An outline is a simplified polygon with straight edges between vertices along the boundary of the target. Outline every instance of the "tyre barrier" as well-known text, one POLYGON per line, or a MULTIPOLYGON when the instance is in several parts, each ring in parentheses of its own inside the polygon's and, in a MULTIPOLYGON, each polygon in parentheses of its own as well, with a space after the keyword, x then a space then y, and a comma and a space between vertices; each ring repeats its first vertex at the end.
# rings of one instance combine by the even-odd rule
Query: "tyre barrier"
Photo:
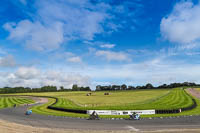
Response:
POLYGON ((178 109, 168 110, 155 110, 155 113, 158 114, 168 114, 179 113, 183 111, 186 111, 191 110, 197 107, 197 103, 196 103, 195 99, 192 99, 193 103, 191 106, 178 109))
POLYGON ((180 110, 179 109, 175 109, 173 110, 155 110, 155 114, 169 114, 180 113, 180 110))
POLYGON ((87 110, 82 110, 68 109, 64 108, 54 107, 52 106, 54 105, 58 102, 58 98, 52 97, 48 97, 51 98, 56 99, 56 101, 52 104, 47 107, 49 109, 60 111, 66 112, 79 113, 83 114, 87 114, 87 110))
POLYGON ((181 111, 186 111, 191 110, 197 107, 197 104, 195 100, 196 99, 192 99, 193 103, 194 104, 188 107, 182 108, 181 107, 181 111))
POLYGON ((77 110, 69 109, 61 108, 49 106, 46 108, 51 109, 59 111, 68 112, 76 113, 87 114, 87 111, 85 110, 77 110))

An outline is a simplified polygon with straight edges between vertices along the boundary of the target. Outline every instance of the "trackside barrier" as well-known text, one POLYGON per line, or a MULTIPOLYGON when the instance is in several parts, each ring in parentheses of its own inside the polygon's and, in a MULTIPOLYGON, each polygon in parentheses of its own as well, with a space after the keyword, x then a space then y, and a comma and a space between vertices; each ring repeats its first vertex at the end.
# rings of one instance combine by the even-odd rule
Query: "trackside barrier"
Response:
POLYGON ((193 103, 194 104, 188 107, 182 108, 181 107, 181 111, 186 111, 191 110, 197 107, 197 104, 195 100, 196 99, 192 99, 193 103))
POLYGON ((87 114, 91 114, 90 115, 94 113, 92 112, 95 112, 99 115, 133 115, 131 114, 136 113, 140 115, 146 115, 155 114, 155 110, 87 110, 87 114))
POLYGON ((183 108, 170 110, 155 110, 156 114, 166 114, 179 113, 183 111, 186 111, 191 110, 197 107, 197 103, 196 103, 195 99, 192 99, 193 103, 191 106, 183 108))
POLYGON ((79 110, 69 109, 57 107, 53 107, 53 105, 54 105, 58 102, 58 98, 52 97, 48 97, 51 98, 56 99, 56 102, 55 102, 47 107, 49 109, 60 111, 66 112, 79 113, 83 114, 87 114, 87 110, 79 110))
POLYGON ((180 113, 179 109, 175 109, 173 110, 155 110, 156 114, 169 114, 176 113, 180 113))
POLYGON ((68 112, 76 113, 87 114, 87 111, 85 110, 77 110, 69 109, 61 108, 49 106, 46 108, 51 109, 59 111, 68 112))

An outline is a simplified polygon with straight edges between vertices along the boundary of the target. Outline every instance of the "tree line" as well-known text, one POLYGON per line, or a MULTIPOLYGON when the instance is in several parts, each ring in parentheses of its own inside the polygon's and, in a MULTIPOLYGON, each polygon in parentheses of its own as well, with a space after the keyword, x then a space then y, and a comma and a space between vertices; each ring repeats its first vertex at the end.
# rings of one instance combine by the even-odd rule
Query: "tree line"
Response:
POLYGON ((70 89, 67 89, 62 86, 59 88, 58 88, 55 86, 45 86, 38 88, 21 87, 8 87, 0 88, 0 94, 13 93, 24 93, 39 92, 56 92, 71 91, 91 91, 90 87, 80 87, 77 85, 72 85, 74 86, 70 89))
MULTIPOLYGON (((38 88, 20 87, 8 87, 0 88, 0 94, 13 93, 23 93, 40 92, 56 92, 73 91, 91 91, 90 87, 79 87, 79 86, 75 84, 69 89, 65 88, 62 86, 59 88, 58 88, 55 86, 45 86, 38 88)), ((113 85, 105 86, 97 85, 96 87, 96 91, 107 91, 128 90, 145 89, 163 89, 168 88, 185 87, 196 87, 200 86, 199 84, 187 82, 183 82, 185 83, 172 83, 168 85, 166 84, 161 85, 157 87, 155 87, 151 84, 149 83, 143 86, 135 86, 137 87, 132 86, 128 86, 124 84, 122 85, 113 85)))
POLYGON ((143 86, 127 86, 126 84, 120 85, 111 85, 105 86, 97 85, 96 87, 96 91, 108 91, 123 90, 129 90, 144 89, 164 89, 169 88, 184 87, 193 87, 200 86, 199 84, 187 82, 183 82, 185 83, 174 83, 168 84, 170 85, 165 84, 155 87, 151 84, 149 83, 143 86))

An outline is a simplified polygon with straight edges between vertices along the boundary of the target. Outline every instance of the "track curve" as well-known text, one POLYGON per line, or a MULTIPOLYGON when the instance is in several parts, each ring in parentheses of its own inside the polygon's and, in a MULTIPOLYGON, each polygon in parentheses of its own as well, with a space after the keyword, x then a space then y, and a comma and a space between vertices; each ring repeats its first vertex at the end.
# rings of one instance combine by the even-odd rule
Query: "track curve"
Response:
POLYGON ((96 130, 122 130, 143 131, 152 131, 156 130, 173 129, 199 129, 200 127, 200 116, 178 117, 180 118, 163 118, 143 119, 138 121, 124 120, 93 120, 95 121, 90 120, 74 118, 68 118, 64 117, 52 116, 41 115, 33 113, 32 115, 27 116, 24 114, 28 107, 34 106, 42 104, 40 102, 33 105, 26 106, 22 106, 15 108, 11 108, 1 109, 0 112, 0 119, 25 125, 29 125, 34 127, 38 127, 57 128, 65 129, 96 130))

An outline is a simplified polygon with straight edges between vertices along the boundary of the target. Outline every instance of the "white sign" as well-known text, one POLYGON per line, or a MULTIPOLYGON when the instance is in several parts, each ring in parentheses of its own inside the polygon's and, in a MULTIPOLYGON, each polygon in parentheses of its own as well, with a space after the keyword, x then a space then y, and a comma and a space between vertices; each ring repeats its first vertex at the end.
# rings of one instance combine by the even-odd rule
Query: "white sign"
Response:
POLYGON ((130 115, 134 113, 134 112, 138 114, 143 115, 155 114, 155 110, 87 110, 87 114, 91 114, 95 111, 98 115, 130 115))

